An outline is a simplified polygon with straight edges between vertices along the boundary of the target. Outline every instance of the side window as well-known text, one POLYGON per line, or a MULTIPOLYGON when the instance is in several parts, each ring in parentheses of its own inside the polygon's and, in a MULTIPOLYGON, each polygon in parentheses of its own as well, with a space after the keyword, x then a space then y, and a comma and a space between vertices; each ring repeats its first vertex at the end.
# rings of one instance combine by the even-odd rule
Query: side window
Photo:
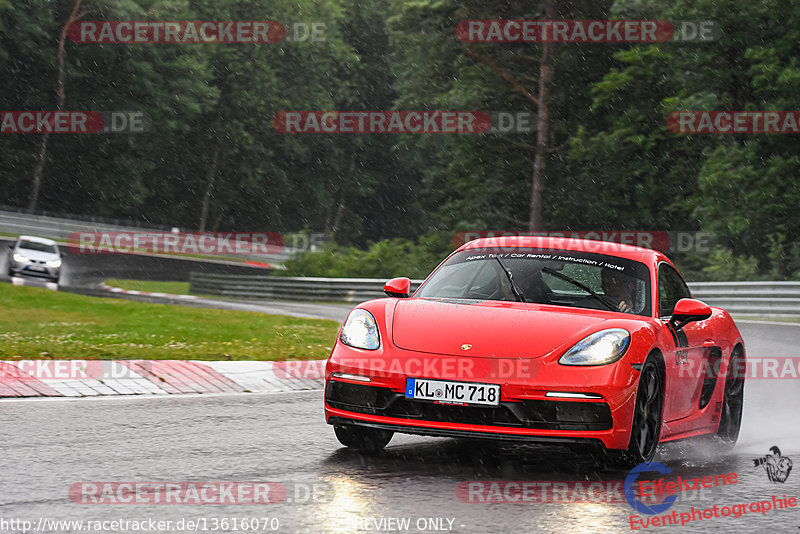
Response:
POLYGON ((658 274, 659 312, 659 317, 671 316, 677 301, 683 298, 690 298, 691 294, 688 288, 675 270, 666 263, 662 263, 659 267, 658 274))

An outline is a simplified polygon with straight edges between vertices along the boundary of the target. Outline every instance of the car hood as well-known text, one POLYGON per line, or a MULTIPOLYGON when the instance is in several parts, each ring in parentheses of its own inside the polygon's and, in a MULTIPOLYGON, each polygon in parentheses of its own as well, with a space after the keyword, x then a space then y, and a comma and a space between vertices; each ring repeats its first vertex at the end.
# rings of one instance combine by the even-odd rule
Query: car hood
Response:
POLYGON ((417 298, 397 301, 392 320, 392 338, 395 345, 400 348, 421 352, 463 356, 498 358, 533 358, 545 356, 566 343, 573 344, 587 335, 602 328, 601 324, 609 320, 608 312, 513 302, 485 301, 454 301, 430 300, 417 298))
POLYGON ((59 255, 53 253, 33 250, 29 249, 22 248, 18 248, 13 251, 30 259, 38 261, 51 261, 57 259, 59 259, 59 255))

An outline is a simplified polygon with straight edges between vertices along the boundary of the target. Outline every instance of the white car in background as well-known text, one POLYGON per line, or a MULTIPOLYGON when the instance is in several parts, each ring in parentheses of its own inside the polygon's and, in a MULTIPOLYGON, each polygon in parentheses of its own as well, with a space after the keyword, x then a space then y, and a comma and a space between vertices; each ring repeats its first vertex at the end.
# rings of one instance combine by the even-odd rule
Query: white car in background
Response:
POLYGON ((57 244, 53 240, 32 236, 20 236, 14 245, 10 246, 11 251, 9 257, 9 276, 23 274, 46 278, 58 283, 62 264, 62 255, 57 244))

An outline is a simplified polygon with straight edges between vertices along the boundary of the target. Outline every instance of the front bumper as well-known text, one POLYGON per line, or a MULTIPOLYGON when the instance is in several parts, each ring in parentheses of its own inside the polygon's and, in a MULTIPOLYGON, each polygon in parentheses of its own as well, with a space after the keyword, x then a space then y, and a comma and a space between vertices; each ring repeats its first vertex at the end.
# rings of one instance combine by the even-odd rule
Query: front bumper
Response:
POLYGON ((414 352, 391 347, 388 351, 364 351, 337 344, 326 367, 325 412, 328 424, 369 426, 405 433, 439 436, 477 437, 558 443, 601 443, 609 449, 624 449, 628 447, 639 373, 627 356, 613 365, 590 367, 570 367, 537 359, 515 359, 509 362, 486 358, 470 358, 414 352), (405 382, 408 377, 500 384, 501 393, 500 406, 464 406, 405 398, 405 382), (569 399, 551 396, 562 393, 590 395, 593 399, 569 399), (343 373, 369 378, 369 382, 336 377, 332 373, 343 373), (464 375, 467 368, 471 376, 464 375))
POLYGON ((21 274, 52 279, 57 279, 60 273, 61 267, 51 267, 42 262, 32 260, 23 262, 17 262, 12 259, 9 263, 9 269, 11 274, 21 274))

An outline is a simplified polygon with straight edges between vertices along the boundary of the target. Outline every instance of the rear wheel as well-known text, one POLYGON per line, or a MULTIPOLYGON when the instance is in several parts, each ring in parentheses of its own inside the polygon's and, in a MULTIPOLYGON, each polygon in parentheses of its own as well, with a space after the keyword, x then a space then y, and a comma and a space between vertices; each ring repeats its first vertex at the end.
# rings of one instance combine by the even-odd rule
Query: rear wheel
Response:
POLYGON ((740 429, 743 410, 745 371, 744 367, 745 363, 742 348, 737 346, 732 352, 728 367, 719 427, 716 435, 717 441, 723 449, 728 450, 732 449, 737 441, 740 429))
POLYGON ((342 445, 368 452, 375 452, 384 448, 389 442, 393 436, 393 432, 385 430, 371 428, 351 425, 334 425, 334 430, 337 438, 342 445))
POLYGON ((663 373, 654 355, 650 355, 647 359, 642 369, 636 396, 635 407, 629 449, 620 451, 611 451, 611 456, 615 463, 621 467, 629 468, 645 462, 651 461, 655 455, 660 435, 664 390, 663 373))

